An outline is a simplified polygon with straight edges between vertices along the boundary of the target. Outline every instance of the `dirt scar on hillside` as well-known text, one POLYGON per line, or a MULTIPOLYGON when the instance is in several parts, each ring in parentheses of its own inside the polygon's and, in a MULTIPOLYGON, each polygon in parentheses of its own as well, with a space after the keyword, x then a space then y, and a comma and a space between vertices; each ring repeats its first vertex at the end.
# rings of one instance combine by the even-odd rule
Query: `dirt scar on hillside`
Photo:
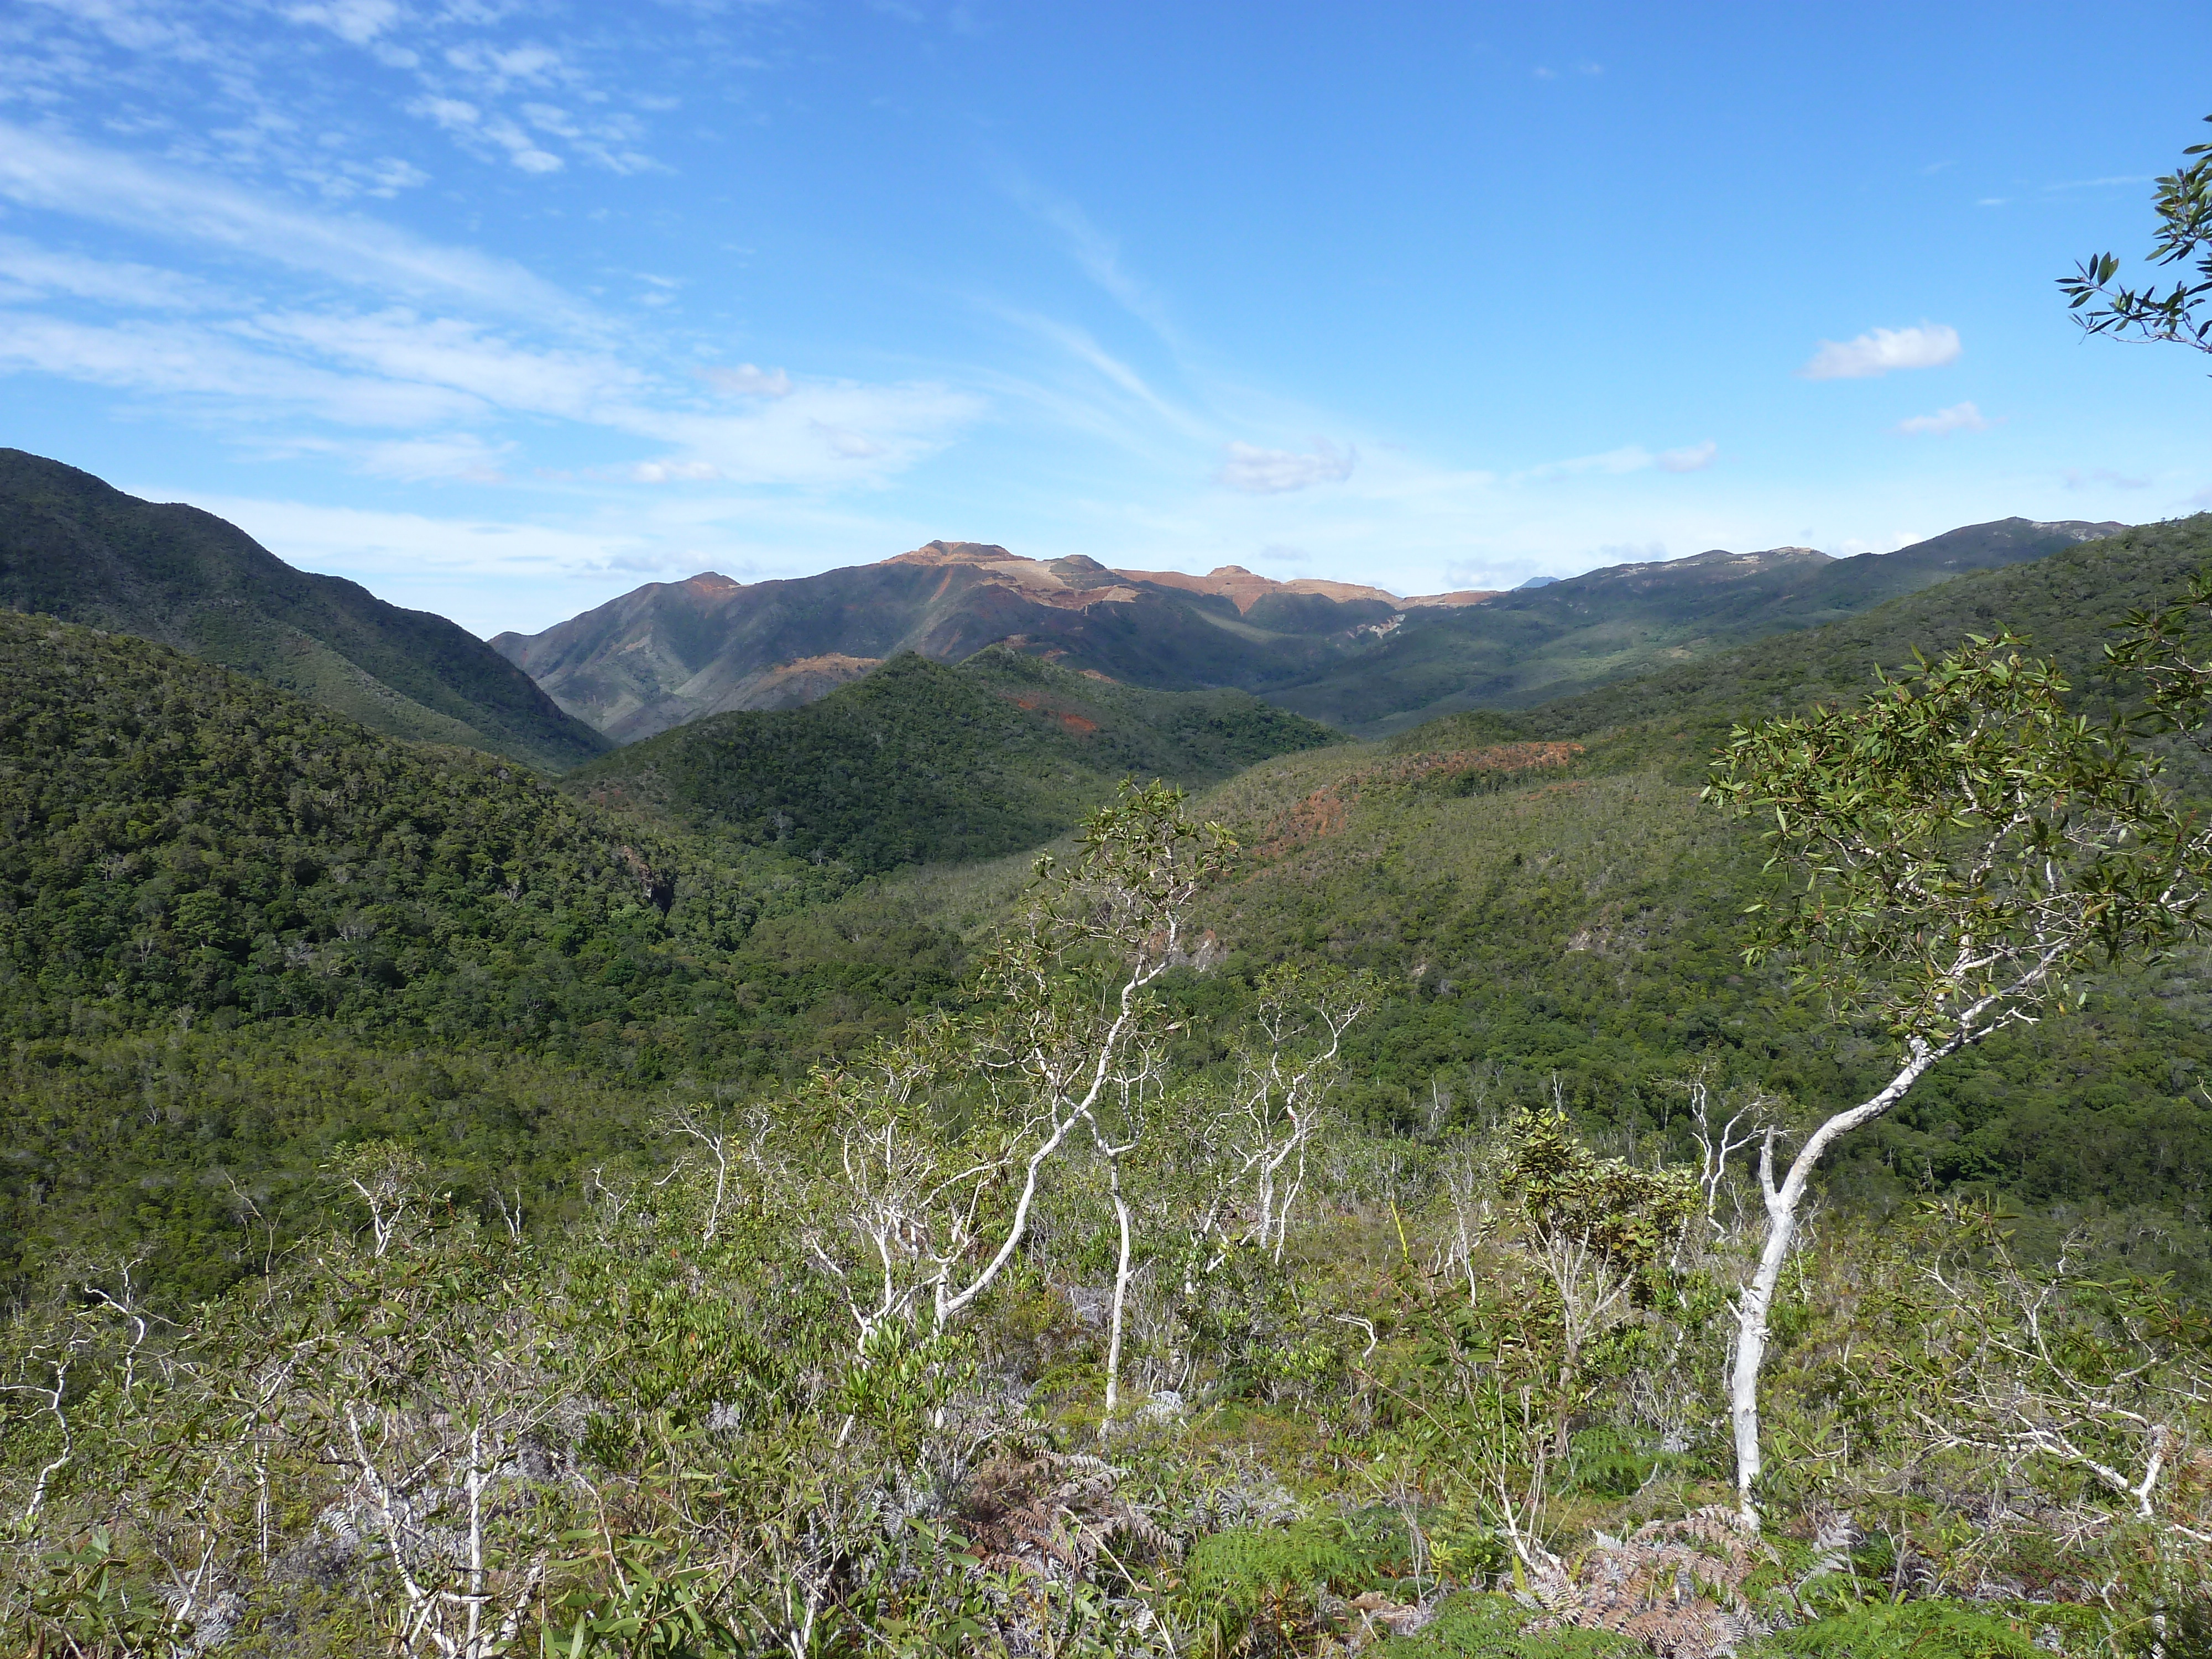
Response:
MULTIPOLYGON (((1584 751, 1582 744, 1562 742, 1507 744, 1487 748, 1400 757, 1355 770, 1343 778, 1314 790, 1272 822, 1253 851, 1256 856, 1270 860, 1284 857, 1321 838, 1343 831, 1350 808, 1366 788, 1408 786, 1440 775, 1488 774, 1500 775, 1563 768, 1584 751)), ((1553 790, 1575 787, 1555 784, 1553 790)))

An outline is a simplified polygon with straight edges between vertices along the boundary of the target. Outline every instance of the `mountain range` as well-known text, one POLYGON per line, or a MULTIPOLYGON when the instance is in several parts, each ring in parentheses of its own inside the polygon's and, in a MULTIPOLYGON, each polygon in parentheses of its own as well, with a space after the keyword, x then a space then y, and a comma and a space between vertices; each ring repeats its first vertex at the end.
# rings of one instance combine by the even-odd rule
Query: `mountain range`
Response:
POLYGON ((1840 558, 1799 546, 1616 566, 1504 592, 1470 591, 1404 599, 1373 586, 1309 580, 1279 582, 1230 565, 1204 575, 1109 568, 1084 557, 1029 560, 994 544, 939 541, 877 563, 748 586, 709 571, 680 582, 650 584, 537 635, 501 634, 491 643, 572 713, 623 744, 714 714, 800 707, 904 651, 948 664, 996 644, 1127 684, 1161 690, 1236 689, 1350 732, 1378 736, 1466 708, 1517 708, 1619 680, 1765 635, 1814 627, 1969 570, 2006 566, 2118 532, 2121 525, 2010 519, 1962 528, 1892 553, 1840 558))
POLYGON ((998 643, 1133 684, 1176 690, 1229 687, 1259 692, 1351 655, 1413 608, 1449 609, 1489 597, 1463 592, 1405 600, 1375 587, 1323 581, 1276 582, 1231 565, 1206 575, 1112 569, 1082 556, 1040 562, 992 544, 938 541, 882 562, 790 580, 742 584, 714 572, 642 587, 537 635, 500 634, 490 643, 573 713, 617 742, 630 742, 712 714, 796 707, 904 652, 951 663, 998 643))
POLYGON ((76 469, 13 448, 0 448, 0 608, 39 614, 158 641, 308 697, 388 735, 475 747, 550 771, 563 771, 611 745, 596 730, 564 712, 529 678, 479 639, 441 616, 393 606, 349 580, 294 569, 228 522, 191 506, 145 502, 76 469))
MULTIPOLYGON (((1310 579, 1279 581, 1231 564, 1203 574, 1108 567, 1084 556, 1036 561, 990 544, 939 541, 876 563, 744 585, 713 572, 641 588, 538 634, 481 641, 439 616, 394 607, 350 581, 293 569, 226 521, 189 506, 142 501, 62 463, 0 449, 0 605, 155 640, 303 695, 390 735, 477 747, 550 771, 565 773, 612 749, 725 714, 800 709, 905 655, 952 665, 994 646, 1115 687, 1169 694, 1241 692, 1339 732, 1377 738, 1466 709, 1512 710, 1589 691, 1771 635, 1818 627, 1970 571, 2009 567, 2118 532, 2118 524, 2008 519, 1966 526, 1891 553, 1838 559, 1802 546, 1619 565, 1502 592, 1466 591, 1407 598, 1375 586, 1310 579)), ((1130 703, 1092 724, 1132 731, 1173 715, 1130 703)), ((1085 744, 1078 773, 1119 738, 1085 744)))

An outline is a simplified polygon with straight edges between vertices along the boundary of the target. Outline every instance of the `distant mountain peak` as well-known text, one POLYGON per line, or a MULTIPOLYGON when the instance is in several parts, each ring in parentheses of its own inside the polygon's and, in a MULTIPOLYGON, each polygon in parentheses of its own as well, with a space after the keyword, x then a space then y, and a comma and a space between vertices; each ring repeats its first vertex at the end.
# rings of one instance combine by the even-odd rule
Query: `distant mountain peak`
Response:
POLYGON ((884 560, 798 578, 743 584, 708 571, 678 582, 648 584, 537 635, 501 634, 492 644, 569 710, 617 741, 633 741, 713 714, 797 707, 908 650, 936 662, 957 662, 995 643, 1130 686, 1175 689, 1266 685, 1301 675, 1361 647, 1416 607, 1453 607, 1483 602, 1490 593, 1465 592, 1402 599, 1378 586, 1308 579, 1279 581, 1237 565, 1218 566, 1208 575, 1115 569, 1083 554, 1038 560, 996 544, 939 538, 884 560))
POLYGON ((1006 562, 1032 565, 1040 562, 1015 556, 1001 545, 934 539, 916 549, 884 562, 895 564, 985 564, 1006 562))

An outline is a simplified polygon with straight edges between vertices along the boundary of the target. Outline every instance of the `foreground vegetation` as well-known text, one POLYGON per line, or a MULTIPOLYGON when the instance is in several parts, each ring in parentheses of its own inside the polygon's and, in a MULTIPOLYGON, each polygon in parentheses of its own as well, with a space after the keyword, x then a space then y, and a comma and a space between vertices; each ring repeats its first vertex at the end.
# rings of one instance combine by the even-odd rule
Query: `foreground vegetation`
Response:
MULTIPOLYGON (((1312 1653, 2185 1654, 2201 1636, 2212 1499, 2203 1182, 2212 1155, 2197 947, 2080 966, 2087 1004, 1958 1052, 1839 1148, 1771 1278, 1753 1528, 1743 1523, 1727 1395, 1741 1357, 1741 1296, 1774 1232, 1751 1155, 1770 1129, 1785 1152, 1896 1069, 1896 1020, 1792 987, 1786 961, 1745 962, 1745 906, 1781 893, 1757 829, 1696 804, 1717 686, 1647 690, 1633 719, 1595 727, 1562 710, 1275 755, 1189 806, 1164 787, 1127 795, 1040 876, 1022 860, 883 875, 570 793, 484 757, 395 743, 191 659, 40 619, 4 619, 9 1234, 17 1293, 0 1415, 10 1638, 44 1653, 1312 1653)), ((2100 800, 2181 848, 2197 775, 2170 732, 2163 780, 2122 769, 2100 800)), ((1942 588, 1791 649, 1814 668, 1950 621, 1942 588)), ((2181 598, 2203 537, 2192 525, 2127 553, 2131 598, 2181 598)), ((1976 603, 2069 589, 2033 565, 1983 579, 1976 603)), ((2060 628, 2064 655, 2112 637, 2111 612, 2060 628)), ((2023 674, 2018 715, 2078 694, 2023 674)))
POLYGON ((1736 1516, 1723 1391, 1731 1311, 1762 1234, 1744 1153, 1786 1103, 1687 1076, 1669 1126, 1601 1157, 1553 1103, 1530 1103, 1490 1126, 1361 1136, 1331 1109, 1344 1048, 1379 988, 1342 969, 1277 969, 1212 1030, 1218 1064, 1176 1067, 1176 1004, 1153 994, 1191 970, 1194 902, 1234 850, 1164 789, 1131 794, 1044 878, 980 965, 970 1006, 873 1045, 764 1110, 673 1109, 659 1126, 684 1152, 652 1176, 594 1174, 569 1224, 536 1231, 502 1202, 492 1226, 453 1205, 413 1149, 389 1139, 341 1147, 325 1170, 342 1224, 270 1260, 264 1276, 186 1314, 147 1305, 129 1260, 81 1263, 14 1326, 5 1419, 15 1638, 39 1650, 630 1654, 1385 1652, 1395 1654, 2186 1652, 2205 1616, 2204 1547, 2212 1538, 2212 1323, 2161 1280, 2021 1260, 1996 1209, 1926 1201, 1881 1225, 1828 1217, 1802 1233, 1769 1316, 1763 1528, 1736 1516))

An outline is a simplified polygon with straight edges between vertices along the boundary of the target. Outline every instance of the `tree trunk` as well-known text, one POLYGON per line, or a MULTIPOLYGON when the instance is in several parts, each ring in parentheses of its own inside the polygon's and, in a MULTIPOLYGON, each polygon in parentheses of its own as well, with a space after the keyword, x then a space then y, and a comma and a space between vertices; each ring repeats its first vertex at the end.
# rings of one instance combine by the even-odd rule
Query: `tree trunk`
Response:
POLYGON ((1960 1031, 1934 1048, 1913 1038, 1906 1062, 1881 1091, 1860 1105, 1826 1119, 1804 1144, 1778 1188, 1773 1179, 1774 1130, 1769 1128, 1762 1148, 1759 1174, 1769 1224, 1756 1271, 1737 1301, 1738 1332, 1729 1377, 1740 1511, 1745 1525, 1756 1531, 1761 1522, 1753 1495, 1763 1468, 1759 1436, 1759 1377, 1769 1340, 1768 1319, 1782 1273, 1796 1237, 1802 1200, 1813 1171, 1827 1148, 1844 1134, 1886 1114, 1932 1065, 1986 1033, 1960 1031))
POLYGON ((1119 1225, 1119 1255, 1110 1314, 1110 1329, 1104 1402, 1104 1420, 1109 1425, 1118 1406, 1118 1376, 1122 1350, 1126 1297, 1131 1276, 1132 1252, 1132 1220, 1127 1201, 1120 1188, 1118 1161, 1109 1158, 1110 1192, 1119 1225))

